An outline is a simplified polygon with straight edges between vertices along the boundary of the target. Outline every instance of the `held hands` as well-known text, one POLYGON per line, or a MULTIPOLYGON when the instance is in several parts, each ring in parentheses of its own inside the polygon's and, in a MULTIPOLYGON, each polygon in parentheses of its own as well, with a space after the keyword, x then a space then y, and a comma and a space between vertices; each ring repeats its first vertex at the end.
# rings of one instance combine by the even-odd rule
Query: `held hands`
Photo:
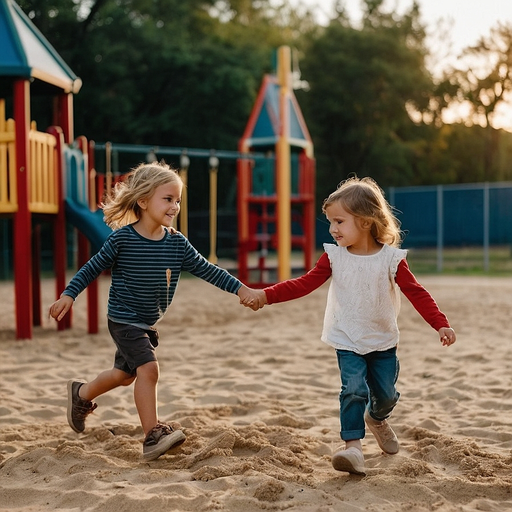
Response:
POLYGON ((442 327, 444 328, 439 329, 438 333, 439 331, 440 340, 443 346, 449 346, 456 342, 456 336, 454 330, 451 328, 442 327))
POLYGON ((240 302, 243 306, 248 307, 256 311, 261 308, 267 303, 267 299, 266 294, 263 289, 251 289, 244 285, 242 285, 237 294, 240 298, 240 302))
POLYGON ((50 306, 49 311, 49 316, 59 321, 64 317, 71 308, 74 302, 73 298, 67 295, 62 295, 60 299, 59 299, 50 306))

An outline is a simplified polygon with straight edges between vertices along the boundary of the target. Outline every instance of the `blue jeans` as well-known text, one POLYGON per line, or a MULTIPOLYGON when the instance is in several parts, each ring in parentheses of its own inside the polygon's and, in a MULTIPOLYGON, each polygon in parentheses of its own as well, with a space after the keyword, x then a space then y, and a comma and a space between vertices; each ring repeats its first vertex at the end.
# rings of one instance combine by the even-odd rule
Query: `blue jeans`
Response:
POLYGON ((399 363, 396 353, 396 347, 383 351, 377 351, 362 355, 347 350, 336 350, 341 377, 340 408, 341 438, 346 441, 365 438, 365 429, 364 414, 367 407, 373 418, 380 421, 388 418, 399 400, 400 395, 395 386, 398 378, 399 370, 399 363))

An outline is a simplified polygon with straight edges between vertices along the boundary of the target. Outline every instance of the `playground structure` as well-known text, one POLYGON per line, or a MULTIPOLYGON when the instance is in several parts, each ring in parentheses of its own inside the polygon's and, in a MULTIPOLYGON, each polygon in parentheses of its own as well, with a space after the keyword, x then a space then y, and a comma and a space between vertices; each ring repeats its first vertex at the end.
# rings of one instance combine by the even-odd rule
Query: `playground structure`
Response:
MULTIPOLYGON (((13 118, 6 120, 6 100, 0 98, 0 216, 12 219, 16 328, 16 339, 31 339, 33 326, 40 326, 42 321, 40 275, 40 227, 42 222, 50 222, 52 226, 54 266, 56 281, 56 297, 64 289, 66 282, 67 255, 66 236, 66 221, 73 222, 82 229, 78 237, 78 265, 89 257, 89 243, 82 230, 86 230, 93 241, 105 236, 106 225, 94 220, 89 199, 95 197, 89 177, 94 175, 92 167, 94 156, 92 148, 82 136, 74 142, 73 127, 73 95, 80 90, 81 82, 14 1, 0 0, 0 45, 2 49, 0 60, 0 84, 2 91, 12 103, 13 118), (45 132, 38 131, 35 123, 30 121, 30 108, 31 96, 43 96, 52 94, 54 125, 45 132)), ((97 282, 88 288, 89 332, 97 332, 97 282)), ((71 326, 71 314, 57 324, 60 331, 71 326)))
POLYGON ((263 286, 269 283, 268 272, 273 267, 266 261, 270 249, 277 249, 277 282, 291 278, 291 252, 293 248, 300 249, 303 255, 303 269, 309 270, 313 263, 315 240, 315 162, 313 158, 313 144, 299 106, 293 93, 291 78, 291 56, 289 47, 279 47, 277 57, 277 76, 265 75, 244 133, 239 142, 239 152, 248 156, 253 150, 275 154, 275 163, 265 159, 253 160, 240 157, 238 164, 237 210, 238 214, 238 266, 240 279, 254 286, 263 286), (256 250, 259 254, 256 267, 248 265, 250 252, 256 250), (258 279, 254 279, 250 273, 255 270, 258 274, 258 279), (293 222, 298 226, 298 230, 294 229, 293 222))
MULTIPOLYGON (((79 92, 82 83, 13 0, 0 0, 0 42, 3 52, 0 56, 0 217, 12 220, 16 331, 16 339, 32 339, 33 327, 42 325, 40 228, 42 222, 51 223, 53 238, 53 258, 57 298, 66 285, 67 254, 66 227, 70 223, 77 231, 77 267, 81 266, 102 244, 110 232, 97 205, 121 176, 114 176, 110 167, 112 144, 106 143, 107 167, 104 175, 95 171, 95 144, 82 136, 75 139, 73 132, 73 95, 79 92), (45 96, 50 92, 53 97, 53 125, 42 133, 30 119, 30 96, 45 96), (11 106, 13 119, 6 119, 6 109, 11 106)), ((279 280, 290 276, 290 254, 293 246, 303 249, 306 270, 311 267, 314 247, 314 167, 311 141, 290 86, 289 49, 282 47, 279 51, 279 80, 270 76, 265 77, 256 104, 237 152, 208 152, 210 171, 210 261, 216 263, 216 221, 217 175, 220 156, 236 157, 238 162, 237 175, 238 248, 239 276, 243 282, 254 285, 267 284, 262 274, 269 269, 264 257, 269 249, 277 248, 279 280), (259 249, 258 280, 250 282, 249 252, 259 249), (303 209, 295 214, 301 233, 292 236, 292 220, 291 205, 298 205, 303 209), (253 151, 258 147, 267 152, 266 156, 253 151), (292 155, 290 147, 299 148, 292 155)), ((88 333, 98 333, 98 288, 95 280, 87 289, 88 333)), ((187 198, 185 189, 180 217, 180 230, 187 236, 187 198)), ((186 185, 188 168, 186 150, 181 149, 180 174, 186 185)), ((58 325, 59 331, 71 327, 72 315, 68 314, 58 325)))
MULTIPOLYGON (((94 180, 94 170, 88 163, 94 161, 93 145, 88 143, 84 137, 80 137, 71 144, 65 144, 63 130, 56 126, 48 128, 47 132, 39 132, 33 122, 28 133, 28 159, 25 166, 18 166, 17 136, 16 123, 13 119, 5 120, 5 100, 0 101, 0 216, 13 219, 13 249, 16 321, 16 338, 32 338, 32 326, 42 326, 41 281, 41 222, 50 222, 52 227, 54 267, 56 279, 56 298, 66 286, 67 253, 66 221, 78 228, 78 265, 84 264, 90 255, 90 248, 97 250, 110 231, 103 221, 100 212, 95 213, 96 206, 93 202, 97 188, 104 186, 100 175, 94 180)), ((88 318, 88 332, 98 333, 98 296, 97 281, 87 288, 88 318)), ((71 313, 58 323, 59 331, 71 327, 71 313)))
MULTIPOLYGON (((147 160, 172 157, 179 157, 180 176, 187 185, 190 157, 196 157, 209 160, 210 201, 209 206, 210 239, 209 260, 217 264, 216 245, 217 219, 217 178, 220 160, 237 160, 237 244, 238 278, 248 285, 259 287, 291 277, 291 250, 301 250, 303 260, 302 269, 309 270, 313 265, 315 242, 315 162, 313 156, 313 144, 299 106, 292 90, 290 47, 279 47, 277 54, 276 75, 265 75, 243 135, 239 142, 239 152, 131 145, 110 143, 98 144, 98 148, 105 149, 106 172, 112 172, 113 154, 130 153, 147 154, 147 160), (269 257, 272 250, 276 251, 278 262, 274 264, 269 257)), ((187 186, 182 199, 182 210, 179 217, 179 230, 188 237, 188 209, 187 186)))

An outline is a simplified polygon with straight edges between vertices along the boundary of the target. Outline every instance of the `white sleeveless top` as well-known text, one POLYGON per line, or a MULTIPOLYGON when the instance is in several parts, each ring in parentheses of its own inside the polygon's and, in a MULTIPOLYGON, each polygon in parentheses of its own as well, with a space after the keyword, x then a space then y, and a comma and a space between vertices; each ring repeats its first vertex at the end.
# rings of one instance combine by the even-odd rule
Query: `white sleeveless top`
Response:
POLYGON ((328 294, 321 340, 337 349, 349 350, 363 355, 375 351, 386 350, 398 345, 399 335, 397 319, 400 308, 400 291, 394 280, 399 262, 406 257, 406 250, 395 248, 385 244, 378 253, 366 256, 352 254, 344 247, 332 244, 324 244, 324 249, 329 258, 332 271, 332 278, 328 294))

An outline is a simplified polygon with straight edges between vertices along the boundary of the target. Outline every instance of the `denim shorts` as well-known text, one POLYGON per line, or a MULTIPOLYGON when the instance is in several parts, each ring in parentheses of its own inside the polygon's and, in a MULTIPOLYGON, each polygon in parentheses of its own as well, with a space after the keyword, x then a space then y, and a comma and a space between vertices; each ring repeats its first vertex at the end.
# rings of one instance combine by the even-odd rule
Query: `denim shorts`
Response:
POLYGON ((108 319, 108 326, 110 333, 117 348, 115 355, 114 367, 130 375, 135 375, 138 367, 150 362, 157 361, 155 348, 158 344, 158 333, 155 329, 147 330, 128 324, 121 324, 108 319))

